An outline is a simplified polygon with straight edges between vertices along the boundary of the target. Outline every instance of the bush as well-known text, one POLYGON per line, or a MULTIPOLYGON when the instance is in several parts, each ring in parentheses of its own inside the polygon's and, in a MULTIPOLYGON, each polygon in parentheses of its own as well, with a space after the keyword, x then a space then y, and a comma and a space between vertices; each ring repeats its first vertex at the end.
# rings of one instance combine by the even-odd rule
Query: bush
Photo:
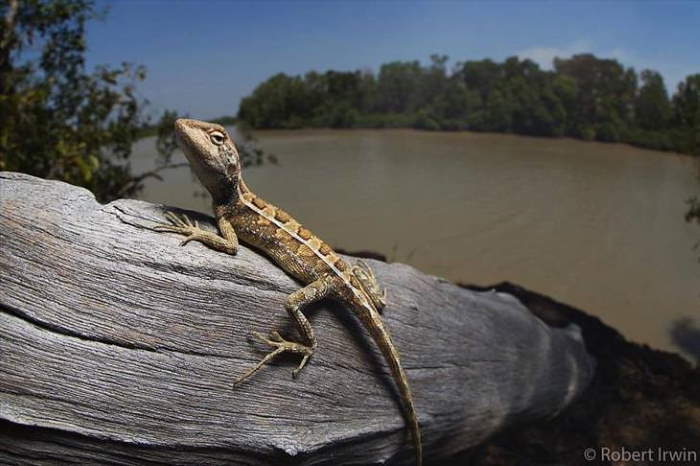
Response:
POLYGON ((413 127, 417 129, 427 130, 431 131, 440 130, 441 128, 437 121, 426 112, 419 112, 415 119, 413 127))

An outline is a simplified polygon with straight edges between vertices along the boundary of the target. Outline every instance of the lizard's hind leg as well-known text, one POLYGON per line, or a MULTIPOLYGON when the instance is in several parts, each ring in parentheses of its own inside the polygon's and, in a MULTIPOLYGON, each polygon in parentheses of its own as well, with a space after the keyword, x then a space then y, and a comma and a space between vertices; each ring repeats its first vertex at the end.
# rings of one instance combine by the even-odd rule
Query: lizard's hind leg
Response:
POLYGON ((311 324, 301 311, 307 305, 320 300, 328 295, 332 289, 334 279, 330 276, 324 276, 319 279, 289 295, 285 307, 290 316, 294 319, 299 332, 305 341, 303 344, 284 339, 278 332, 273 331, 268 339, 256 331, 254 335, 261 341, 275 348, 262 359, 258 364, 235 381, 234 385, 238 385, 253 375, 268 362, 280 354, 288 352, 302 355, 302 359, 298 366, 292 373, 295 378, 315 351, 317 343, 311 324))
POLYGON ((359 281, 361 284, 363 289, 377 309, 380 313, 386 305, 386 290, 380 287, 372 270, 366 262, 358 260, 356 265, 352 267, 351 271, 359 281))

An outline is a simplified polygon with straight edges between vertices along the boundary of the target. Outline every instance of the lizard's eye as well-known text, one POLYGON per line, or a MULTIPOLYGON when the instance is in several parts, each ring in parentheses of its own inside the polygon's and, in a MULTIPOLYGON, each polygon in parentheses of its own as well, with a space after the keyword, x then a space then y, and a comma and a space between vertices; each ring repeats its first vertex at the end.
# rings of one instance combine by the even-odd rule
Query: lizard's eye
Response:
POLYGON ((210 135, 210 139, 213 144, 217 145, 221 145, 223 144, 225 139, 225 135, 222 132, 218 131, 213 131, 210 135))

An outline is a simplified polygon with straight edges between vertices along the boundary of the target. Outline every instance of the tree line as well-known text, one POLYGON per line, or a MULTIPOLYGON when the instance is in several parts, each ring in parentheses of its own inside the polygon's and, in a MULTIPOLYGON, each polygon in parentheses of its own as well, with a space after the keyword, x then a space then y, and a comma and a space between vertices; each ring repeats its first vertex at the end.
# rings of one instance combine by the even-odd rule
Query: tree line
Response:
MULTIPOLYGON (((428 129, 496 131, 629 142, 648 147, 698 154, 700 135, 700 75, 688 76, 669 100, 660 74, 646 70, 639 76, 612 60, 601 60, 587 54, 556 61, 554 71, 544 71, 531 61, 512 58, 501 63, 485 60, 460 63, 448 73, 446 56, 433 56, 427 67, 416 61, 387 63, 376 75, 368 71, 312 73, 295 77, 279 74, 265 81, 241 103, 237 126, 240 131, 247 123, 255 128, 342 127, 412 127, 428 129)), ((160 178, 161 171, 181 166, 171 160, 175 144, 171 131, 176 112, 165 112, 156 123, 147 115, 148 102, 137 96, 136 87, 146 78, 146 68, 125 63, 118 66, 99 66, 91 71, 85 67, 86 23, 106 16, 91 0, 8 0, 0 4, 0 170, 19 171, 46 178, 58 179, 90 189, 102 201, 137 195, 147 178, 160 178), (159 156, 154 170, 134 174, 129 163, 133 145, 141 136, 154 135, 159 156)), ((245 138, 239 149, 244 166, 275 161, 245 138)), ((690 219, 700 219, 700 203, 691 204, 690 219)), ((221 123, 232 124, 232 117, 223 117, 221 123)))
POLYGON ((613 59, 602 59, 590 54, 581 54, 566 58, 555 58, 553 71, 544 70, 531 60, 512 57, 500 63, 489 59, 459 62, 449 71, 447 66, 448 56, 432 54, 428 66, 416 61, 396 61, 383 64, 377 74, 369 70, 309 72, 302 76, 292 76, 282 73, 271 76, 240 102, 238 118, 254 128, 299 128, 304 127, 371 128, 407 127, 429 130, 468 130, 557 137, 565 136, 586 140, 627 143, 648 148, 673 151, 696 155, 700 154, 700 74, 689 75, 670 98, 661 73, 646 69, 639 73, 613 59))
MULTIPOLYGON (((45 178, 62 180, 91 190, 98 200, 105 202, 122 197, 133 197, 143 189, 145 181, 150 178, 160 179, 163 171, 188 164, 172 162, 172 155, 176 146, 172 130, 177 114, 173 111, 165 111, 154 123, 147 113, 148 101, 137 96, 136 88, 146 77, 146 68, 127 63, 116 66, 98 66, 91 71, 85 68, 85 55, 87 44, 85 30, 88 22, 105 18, 106 12, 91 0, 0 0, 0 170, 18 171, 45 178), (130 163, 133 144, 144 136, 156 136, 157 159, 155 169, 133 174, 130 163)), ((244 165, 255 165, 274 160, 269 154, 265 154, 251 142, 251 137, 245 133, 238 150, 244 165)), ((223 124, 232 124, 232 118, 221 118, 223 124)))

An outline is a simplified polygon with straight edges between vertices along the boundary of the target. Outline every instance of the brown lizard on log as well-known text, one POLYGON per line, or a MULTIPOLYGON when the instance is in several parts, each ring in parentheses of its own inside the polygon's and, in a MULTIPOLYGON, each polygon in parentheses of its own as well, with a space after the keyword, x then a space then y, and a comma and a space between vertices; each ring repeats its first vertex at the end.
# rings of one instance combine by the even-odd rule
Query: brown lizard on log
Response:
POLYGON ((288 296, 285 308, 294 321, 304 341, 300 343, 284 339, 276 330, 267 337, 255 331, 257 338, 274 348, 255 366, 236 380, 235 386, 247 379, 278 355, 287 352, 303 356, 293 374, 295 378, 315 351, 317 343, 312 327, 302 311, 305 306, 325 298, 336 299, 357 316, 380 349, 390 368, 401 397, 406 420, 413 439, 417 465, 422 465, 422 448, 420 428, 407 376, 401 365, 398 352, 379 314, 386 303, 385 291, 381 290, 371 269, 363 262, 351 267, 328 246, 285 212, 255 195, 247 186, 241 177, 241 162, 234 142, 221 125, 188 119, 178 119, 175 123, 175 134, 177 142, 200 181, 210 193, 220 235, 204 230, 184 216, 181 218, 171 213, 165 214, 171 223, 157 226, 158 231, 178 233, 186 236, 181 245, 194 240, 225 253, 236 255, 239 240, 263 252, 289 274, 306 286, 288 296))

